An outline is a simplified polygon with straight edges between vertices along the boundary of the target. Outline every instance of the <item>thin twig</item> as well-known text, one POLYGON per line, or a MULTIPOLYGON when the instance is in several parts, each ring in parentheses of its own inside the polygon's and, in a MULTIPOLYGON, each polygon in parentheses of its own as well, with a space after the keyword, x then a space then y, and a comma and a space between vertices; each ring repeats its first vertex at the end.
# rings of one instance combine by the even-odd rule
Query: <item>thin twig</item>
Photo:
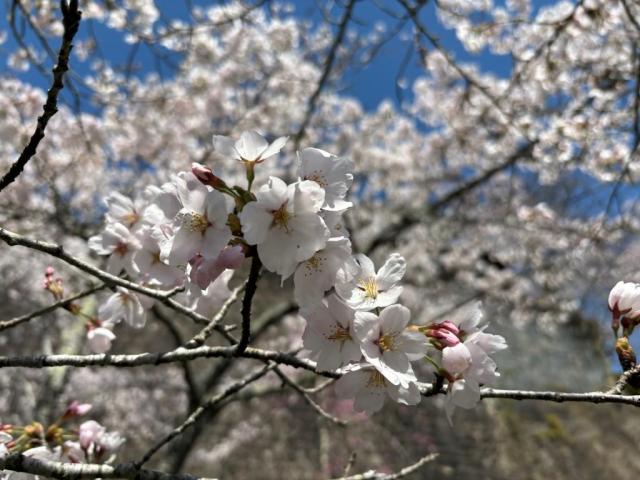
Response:
POLYGON ((203 345, 211 335, 218 327, 219 323, 223 320, 229 309, 237 300, 240 294, 246 287, 247 283, 246 282, 234 289, 229 297, 220 308, 216 314, 211 320, 208 325, 204 327, 201 331, 185 344, 185 348, 194 348, 203 345))
MULTIPOLYGON (((158 300, 168 307, 183 314, 195 322, 204 325, 209 325, 211 320, 176 301, 172 297, 185 289, 181 286, 170 290, 160 290, 149 288, 127 280, 100 269, 65 252, 63 246, 31 239, 0 227, 0 239, 10 246, 18 245, 37 250, 60 259, 86 273, 101 280, 106 284, 112 286, 120 286, 158 300)), ((216 325, 214 329, 231 343, 238 343, 221 325, 216 325)))
POLYGON ((432 453, 423 457, 413 464, 403 468, 397 472, 389 474, 381 473, 372 470, 356 475, 339 477, 337 480, 395 480, 403 478, 410 474, 415 472, 426 464, 434 460, 438 457, 438 453, 432 453))
POLYGON ((281 380, 299 394, 303 399, 307 403, 323 418, 334 424, 345 428, 348 424, 347 421, 340 419, 332 415, 322 408, 318 403, 314 401, 308 393, 294 381, 291 379, 278 368, 276 368, 275 372, 281 380))
POLYGON ((296 150, 304 136, 307 128, 316 109, 318 99, 330 76, 334 65, 338 49, 342 43, 349 23, 352 17, 354 7, 357 0, 349 0, 338 26, 338 30, 331 45, 330 49, 325 60, 323 70, 319 81, 313 93, 309 99, 303 120, 294 138, 294 145, 296 150))
POLYGON ((68 297, 48 306, 25 315, 6 320, 0 322, 0 331, 2 331, 54 311, 59 308, 68 306, 68 305, 77 300, 83 298, 99 291, 107 287, 103 284, 99 284, 72 296, 68 297))
POLYGON ((209 409, 213 408, 227 398, 238 392, 246 386, 261 378, 272 369, 276 367, 276 363, 270 363, 237 381, 218 394, 212 397, 192 412, 186 420, 163 438, 147 451, 139 462, 135 464, 139 468, 146 463, 164 446, 180 435, 186 430, 197 422, 200 417, 209 409))

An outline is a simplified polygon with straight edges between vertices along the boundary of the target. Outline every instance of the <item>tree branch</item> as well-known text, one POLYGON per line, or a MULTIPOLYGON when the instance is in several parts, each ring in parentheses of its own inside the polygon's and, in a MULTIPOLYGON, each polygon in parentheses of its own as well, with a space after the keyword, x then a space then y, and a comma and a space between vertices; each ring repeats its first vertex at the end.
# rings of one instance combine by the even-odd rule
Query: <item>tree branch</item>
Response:
POLYGON ((58 54, 57 64, 53 67, 53 82, 47 93, 47 100, 43 107, 43 114, 38 118, 35 130, 19 157, 12 165, 9 170, 0 180, 0 191, 4 190, 7 186, 16 180, 28 162, 37 152, 38 145, 45 135, 45 130, 49 121, 58 111, 57 102, 59 92, 64 88, 63 79, 69 68, 69 58, 72 47, 72 41, 78 30, 82 14, 78 9, 78 0, 71 0, 68 4, 66 0, 61 0, 60 4, 62 9, 64 31, 62 42, 58 54))
POLYGON ((106 464, 88 464, 53 462, 25 456, 21 454, 12 454, 0 460, 0 470, 4 469, 16 472, 22 472, 45 477, 63 480, 71 480, 101 478, 121 478, 135 480, 197 480, 201 478, 188 474, 170 474, 153 470, 137 469, 134 463, 126 463, 113 466, 106 464))
MULTIPOLYGON (((102 270, 65 252, 63 246, 31 239, 0 227, 0 239, 10 246, 18 245, 37 250, 57 258, 98 279, 111 286, 120 286, 160 301, 168 307, 185 315, 195 322, 204 325, 209 325, 210 321, 207 317, 199 314, 191 309, 172 299, 173 296, 182 291, 185 287, 178 287, 166 291, 149 288, 127 280, 102 270)), ((235 339, 223 328, 219 324, 212 327, 231 343, 237 343, 235 339)))
POLYGON ((256 292, 261 268, 262 264, 254 248, 254 255, 252 259, 249 276, 246 283, 245 293, 243 300, 241 313, 242 317, 242 328, 241 337, 234 355, 241 356, 248 346, 250 341, 251 333, 251 311, 253 298, 256 292))

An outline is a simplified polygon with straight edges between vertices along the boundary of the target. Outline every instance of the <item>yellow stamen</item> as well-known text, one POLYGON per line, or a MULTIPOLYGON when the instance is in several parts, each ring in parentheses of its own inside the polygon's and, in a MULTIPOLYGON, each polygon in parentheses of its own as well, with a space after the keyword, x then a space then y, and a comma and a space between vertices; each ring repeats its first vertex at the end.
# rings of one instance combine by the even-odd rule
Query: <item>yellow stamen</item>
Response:
POLYGON ((323 266, 324 260, 321 256, 316 253, 310 258, 304 262, 306 268, 305 277, 315 272, 321 271, 323 266))
POLYGON ((365 297, 373 299, 376 299, 378 295, 378 289, 376 281, 374 277, 370 277, 360 283, 359 288, 365 292, 365 297))
POLYGON ((138 222, 139 218, 139 215, 135 212, 130 212, 132 213, 125 214, 123 217, 123 221, 126 225, 131 226, 138 222))
POLYGON ((314 170, 314 171, 304 177, 304 180, 310 180, 316 182, 320 187, 325 188, 326 188, 328 184, 324 176, 321 171, 317 170, 314 170))
POLYGON ((378 345, 383 352, 385 351, 389 351, 394 349, 395 339, 397 337, 390 335, 383 335, 378 341, 378 345))
POLYGON ((336 325, 336 330, 326 338, 330 340, 344 342, 352 339, 348 329, 346 329, 340 325, 336 325))
POLYGON ((370 374, 366 387, 369 388, 371 387, 376 388, 384 387, 385 385, 385 380, 382 374, 376 370, 373 370, 370 374))
POLYGON ((204 234, 206 230, 211 224, 208 220, 206 216, 195 212, 192 212, 184 217, 184 223, 188 229, 194 232, 199 232, 204 234))
POLYGON ((289 231, 288 223, 292 216, 290 212, 287 209, 287 202, 284 202, 279 209, 272 211, 273 220, 273 224, 286 231, 286 232, 290 232, 289 231))

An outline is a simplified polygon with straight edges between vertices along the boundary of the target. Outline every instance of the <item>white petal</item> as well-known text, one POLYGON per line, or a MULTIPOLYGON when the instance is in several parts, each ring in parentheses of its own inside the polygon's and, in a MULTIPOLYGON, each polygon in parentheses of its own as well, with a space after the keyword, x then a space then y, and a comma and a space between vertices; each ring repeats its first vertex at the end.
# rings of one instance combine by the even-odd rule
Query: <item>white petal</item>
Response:
POLYGON ((259 159, 268 146, 267 142, 262 135, 252 129, 251 131, 246 131, 242 133, 240 139, 235 144, 235 148, 243 160, 253 161, 259 159))
POLYGON ((389 289, 400 281, 406 272, 406 261, 399 253, 393 253, 388 259, 376 275, 376 280, 380 289, 385 291, 389 289))
POLYGON ((382 310, 380 317, 381 330, 383 335, 398 335, 402 333, 409 322, 410 318, 410 313, 409 309, 401 305, 396 304, 389 306, 382 310))

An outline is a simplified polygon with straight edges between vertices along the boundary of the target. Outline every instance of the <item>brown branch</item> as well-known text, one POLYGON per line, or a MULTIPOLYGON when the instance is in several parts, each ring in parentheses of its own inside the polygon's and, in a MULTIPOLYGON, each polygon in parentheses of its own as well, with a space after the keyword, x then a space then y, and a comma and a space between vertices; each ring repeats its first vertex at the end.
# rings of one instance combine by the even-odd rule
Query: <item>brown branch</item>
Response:
POLYGON ((4 190, 7 186, 17 179, 30 159, 36 154, 38 145, 45 135, 45 130, 49 121, 58 111, 57 102, 59 93, 64 87, 63 81, 64 75, 69 70, 69 58, 72 47, 72 41, 78 30, 81 18, 81 13, 78 9, 78 0, 71 0, 68 4, 66 0, 61 0, 60 4, 63 16, 64 33, 61 46, 59 50, 57 63, 53 69, 53 82, 47 94, 47 100, 43 107, 43 114, 38 118, 36 128, 28 143, 17 160, 12 165, 9 170, 0 180, 0 191, 4 190))

